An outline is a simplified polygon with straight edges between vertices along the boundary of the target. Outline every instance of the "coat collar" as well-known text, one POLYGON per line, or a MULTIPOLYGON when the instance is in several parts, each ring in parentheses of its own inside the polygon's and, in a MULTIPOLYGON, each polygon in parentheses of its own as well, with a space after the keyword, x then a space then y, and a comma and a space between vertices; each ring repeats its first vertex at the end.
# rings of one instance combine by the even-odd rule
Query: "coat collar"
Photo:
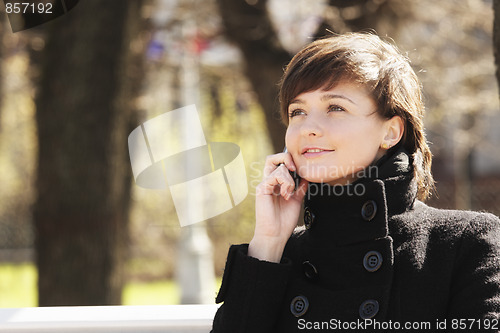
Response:
POLYGON ((304 206, 304 221, 311 240, 320 243, 324 240, 335 245, 346 245, 386 237, 388 233, 388 220, 391 216, 402 213, 412 207, 416 197, 417 187, 414 180, 411 160, 407 152, 403 149, 399 149, 389 156, 385 156, 370 167, 370 172, 365 172, 366 176, 347 186, 333 186, 326 184, 310 183, 304 206))

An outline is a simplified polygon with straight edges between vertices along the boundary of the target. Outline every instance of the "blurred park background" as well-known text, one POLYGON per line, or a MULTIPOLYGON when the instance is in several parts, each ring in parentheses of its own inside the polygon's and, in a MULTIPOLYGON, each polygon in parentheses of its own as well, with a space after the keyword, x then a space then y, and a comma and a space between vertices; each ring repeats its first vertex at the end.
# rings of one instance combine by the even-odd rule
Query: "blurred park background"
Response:
POLYGON ((250 195, 236 208, 193 227, 208 235, 209 244, 205 249, 217 278, 210 293, 215 296, 229 245, 251 240, 254 220, 254 193, 266 155, 283 150, 285 128, 279 121, 277 102, 277 83, 290 57, 309 41, 334 32, 371 30, 390 38, 408 55, 423 84, 427 110, 426 127, 434 158, 433 170, 439 191, 428 203, 436 207, 484 210, 500 215, 500 117, 495 55, 500 46, 500 35, 495 33, 495 10, 500 15, 500 1, 484 0, 178 0, 84 0, 63 17, 31 29, 12 34, 5 11, 0 14, 0 308, 46 305, 173 304, 182 302, 177 272, 182 265, 182 234, 169 191, 145 190, 133 184, 127 146, 127 134, 146 120, 195 100, 207 140, 233 142, 240 146, 245 162, 250 195))

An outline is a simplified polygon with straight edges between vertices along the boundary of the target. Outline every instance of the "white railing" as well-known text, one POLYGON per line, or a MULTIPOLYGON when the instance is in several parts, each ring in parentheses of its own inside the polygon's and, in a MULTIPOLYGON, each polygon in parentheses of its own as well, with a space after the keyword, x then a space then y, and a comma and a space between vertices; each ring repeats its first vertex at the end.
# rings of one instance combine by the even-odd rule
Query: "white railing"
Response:
POLYGON ((167 305, 163 306, 108 306, 58 307, 8 308, 0 309, 0 332, 31 333, 65 332, 70 333, 100 333, 119 332, 128 333, 139 332, 144 333, 155 332, 174 333, 209 332, 212 326, 212 320, 219 305, 167 305))

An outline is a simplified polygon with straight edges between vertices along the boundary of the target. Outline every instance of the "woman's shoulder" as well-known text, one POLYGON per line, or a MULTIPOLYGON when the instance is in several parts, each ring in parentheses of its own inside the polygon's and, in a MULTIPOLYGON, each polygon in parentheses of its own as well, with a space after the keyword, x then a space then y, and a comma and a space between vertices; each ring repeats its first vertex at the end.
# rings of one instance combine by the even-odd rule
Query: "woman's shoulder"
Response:
POLYGON ((431 234, 442 234, 444 238, 450 238, 461 237, 465 235, 480 235, 492 232, 498 234, 500 233, 500 219, 493 214, 486 212, 463 210, 457 210, 436 208, 429 206, 422 202, 416 201, 412 209, 402 214, 395 216, 391 219, 390 225, 396 231, 431 234))
MULTIPOLYGON (((420 271, 433 272, 433 274, 454 274, 466 278, 475 275, 480 281, 486 281, 490 273, 494 275, 500 273, 500 248, 497 243, 500 238, 500 221, 498 217, 490 213, 459 210, 449 210, 430 207, 420 202, 416 202, 412 210, 393 217, 389 222, 389 233, 393 240, 394 252, 400 262, 407 262, 411 263, 410 267, 416 268, 420 271), (477 271, 482 271, 485 276, 478 276, 477 271)), ((500 284, 497 276, 494 283, 500 284)))
POLYGON ((443 223, 463 225, 482 223, 494 225, 498 225, 500 222, 499 218, 492 213, 481 211, 460 210, 436 208, 429 206, 422 202, 417 200, 412 210, 414 215, 436 223, 443 223))

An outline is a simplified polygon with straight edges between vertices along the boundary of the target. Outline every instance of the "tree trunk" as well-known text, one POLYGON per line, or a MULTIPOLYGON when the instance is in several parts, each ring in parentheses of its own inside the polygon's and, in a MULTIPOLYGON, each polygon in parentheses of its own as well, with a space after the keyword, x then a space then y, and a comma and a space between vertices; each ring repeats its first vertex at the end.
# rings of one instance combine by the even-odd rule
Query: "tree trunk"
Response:
POLYGON ((36 99, 39 148, 37 179, 37 199, 34 206, 35 242, 38 277, 39 306, 120 304, 123 279, 122 269, 127 231, 131 178, 127 147, 127 136, 130 131, 133 110, 132 101, 137 92, 142 73, 137 62, 137 54, 133 54, 130 47, 132 38, 137 35, 139 27, 141 0, 85 0, 65 16, 45 25, 49 29, 36 99))
POLYGON ((496 70, 496 76, 499 88, 500 90, 500 0, 493 0, 494 14, 494 20, 493 37, 493 41, 494 45, 493 46, 495 58, 496 70))
POLYGON ((282 76, 284 67, 291 58, 287 51, 283 48, 277 37, 266 9, 267 1, 261 0, 250 6, 245 0, 217 0, 224 25, 226 36, 240 48, 245 62, 246 75, 250 81, 266 117, 266 124, 275 152, 282 151, 284 144, 285 128, 280 121, 278 94, 278 83, 282 76))
MULTIPOLYGON (((8 25, 6 15, 0 15, 0 60, 3 65, 5 51, 4 53, 5 45, 5 32, 9 30, 8 25)), ((0 134, 2 131, 2 117, 4 94, 3 87, 4 89, 3 80, 0 80, 0 134)), ((3 78, 3 70, 1 65, 0 68, 0 78, 3 78)))

